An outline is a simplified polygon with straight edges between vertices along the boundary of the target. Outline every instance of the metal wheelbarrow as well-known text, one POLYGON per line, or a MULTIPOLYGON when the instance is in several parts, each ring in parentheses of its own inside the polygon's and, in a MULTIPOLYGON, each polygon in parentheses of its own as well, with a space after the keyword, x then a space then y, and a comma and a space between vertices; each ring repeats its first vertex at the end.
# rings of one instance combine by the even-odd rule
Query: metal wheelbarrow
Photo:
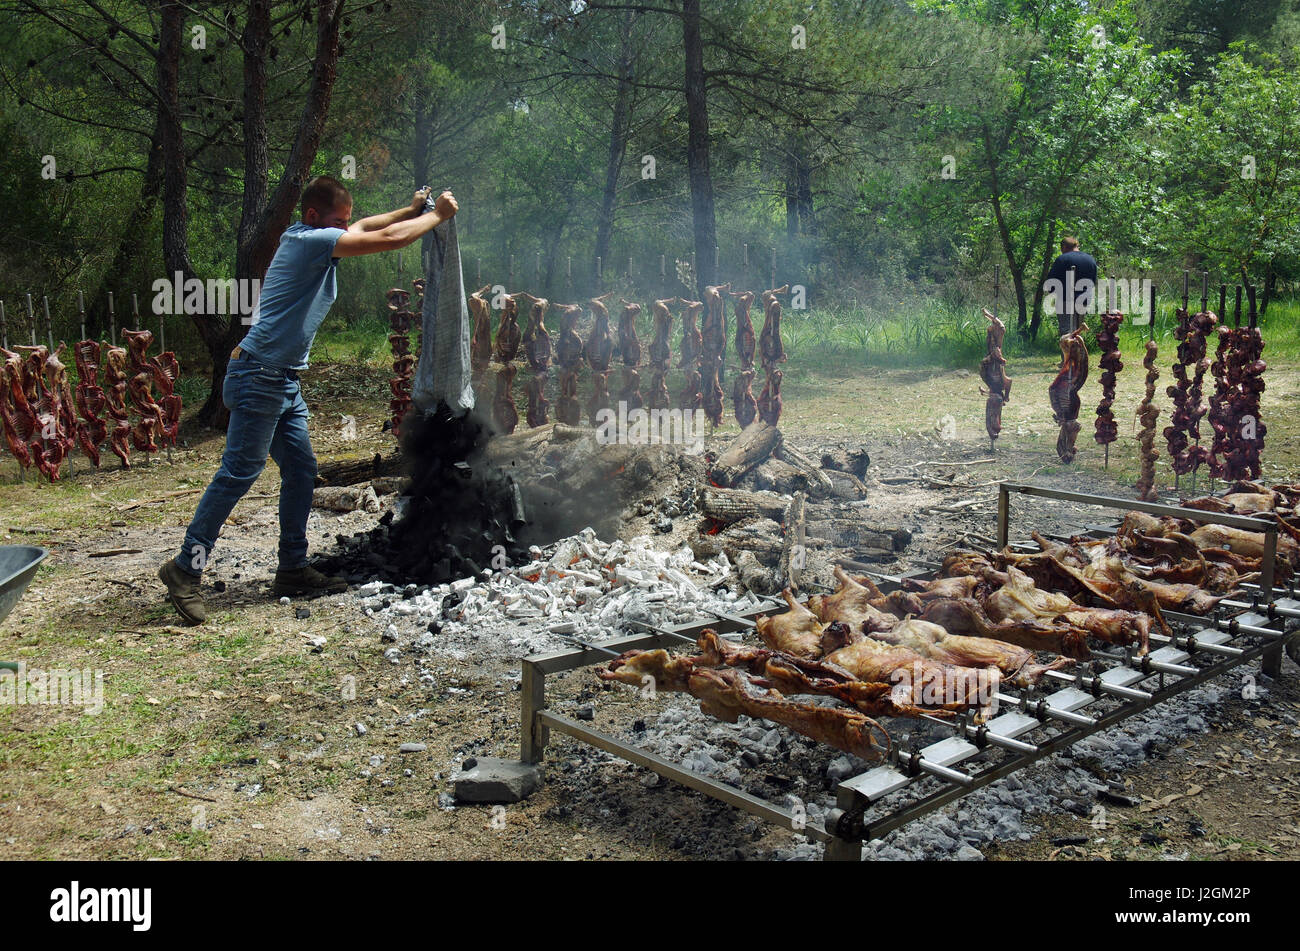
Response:
MULTIPOLYGON (((5 619, 20 599, 32 580, 40 563, 48 556, 48 551, 38 546, 22 545, 0 545, 0 623, 5 619)), ((19 666, 15 663, 0 661, 0 669, 7 669, 17 672, 19 666)))

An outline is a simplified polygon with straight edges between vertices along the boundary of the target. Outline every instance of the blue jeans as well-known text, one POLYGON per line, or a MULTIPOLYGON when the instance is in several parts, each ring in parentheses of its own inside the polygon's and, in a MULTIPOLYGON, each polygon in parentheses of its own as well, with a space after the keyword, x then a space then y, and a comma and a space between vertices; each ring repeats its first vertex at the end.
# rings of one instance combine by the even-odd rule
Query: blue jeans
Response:
POLYGON ((221 466, 202 497, 175 562, 179 568, 198 576, 209 560, 218 535, 230 512, 261 474, 269 454, 281 471, 279 508, 280 533, 278 555, 279 569, 293 569, 307 564, 306 529, 318 466, 310 443, 307 422, 309 415, 296 374, 256 363, 246 357, 229 363, 223 386, 223 402, 231 413, 221 466))

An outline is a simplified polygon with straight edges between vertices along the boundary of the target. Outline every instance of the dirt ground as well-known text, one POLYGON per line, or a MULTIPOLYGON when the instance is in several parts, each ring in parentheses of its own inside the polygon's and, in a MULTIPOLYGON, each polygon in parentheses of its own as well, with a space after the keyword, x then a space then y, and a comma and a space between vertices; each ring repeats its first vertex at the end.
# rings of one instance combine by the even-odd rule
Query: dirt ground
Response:
MULTIPOLYGON (((53 483, 18 482, 14 462, 0 463, 0 511, 5 544, 38 544, 51 552, 22 601, 0 627, 0 658, 43 669, 90 668, 104 671, 105 708, 93 714, 72 706, 0 706, 0 836, 7 858, 734 858, 774 847, 792 836, 616 760, 599 765, 610 786, 603 808, 577 798, 567 777, 586 752, 562 740, 553 745, 543 790, 496 821, 488 808, 446 808, 450 771, 466 755, 518 756, 518 661, 507 657, 490 670, 441 661, 432 682, 416 679, 409 663, 386 661, 379 625, 361 614, 351 593, 284 605, 271 598, 278 474, 273 463, 232 516, 207 576, 209 621, 199 628, 181 628, 153 573, 176 548, 224 445, 220 433, 190 431, 184 448, 125 473, 112 464, 53 483), (399 753, 407 741, 427 744, 423 752, 399 753)), ((887 513, 919 531, 900 568, 994 530, 995 483, 1005 477, 1129 496, 1137 468, 1127 419, 1137 402, 1136 386, 1120 387, 1121 438, 1104 469, 1086 408, 1078 463, 1068 468, 1057 461, 1046 388, 1055 369, 1047 360, 1012 364, 1014 387, 997 450, 989 451, 975 373, 795 369, 786 375, 784 431, 801 448, 864 444, 872 453, 873 512, 887 513)), ((1033 840, 993 847, 988 858, 1300 858, 1298 670, 1289 660, 1264 697, 1225 706, 1208 734, 1189 737, 1117 780, 1146 805, 1110 811, 1114 821, 1101 832, 1074 815, 1044 817, 1033 840)), ((364 457, 393 443, 380 429, 387 397, 383 371, 323 365, 304 377, 314 444, 321 459, 364 457), (343 414, 356 416, 358 439, 344 439, 343 414)), ((1272 368, 1262 413, 1270 427, 1265 480, 1299 479, 1300 372, 1272 368)), ((373 526, 375 515, 314 512, 309 534, 314 552, 328 551, 335 537, 373 526)), ((1080 513, 1046 505, 1017 511, 1016 529, 1081 522, 1080 513)), ((571 676, 561 687, 578 697, 599 689, 589 672, 571 676)), ((1083 393, 1085 408, 1096 403, 1095 379, 1083 393)))

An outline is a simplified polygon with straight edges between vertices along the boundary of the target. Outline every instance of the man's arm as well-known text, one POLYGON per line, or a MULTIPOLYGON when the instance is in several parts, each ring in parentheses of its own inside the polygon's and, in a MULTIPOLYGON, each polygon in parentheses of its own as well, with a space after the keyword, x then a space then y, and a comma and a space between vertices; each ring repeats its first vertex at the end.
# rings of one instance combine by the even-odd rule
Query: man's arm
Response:
POLYGON ((388 213, 371 216, 354 223, 347 229, 349 233, 357 234, 381 230, 400 221, 408 220, 417 216, 423 212, 428 191, 422 188, 415 193, 412 203, 408 206, 388 213))
POLYGON ((442 223, 455 215, 458 205, 450 192, 444 192, 437 200, 434 211, 389 224, 380 229, 358 233, 350 230, 339 237, 334 247, 333 257, 338 258, 356 256, 399 249, 415 242, 442 223))

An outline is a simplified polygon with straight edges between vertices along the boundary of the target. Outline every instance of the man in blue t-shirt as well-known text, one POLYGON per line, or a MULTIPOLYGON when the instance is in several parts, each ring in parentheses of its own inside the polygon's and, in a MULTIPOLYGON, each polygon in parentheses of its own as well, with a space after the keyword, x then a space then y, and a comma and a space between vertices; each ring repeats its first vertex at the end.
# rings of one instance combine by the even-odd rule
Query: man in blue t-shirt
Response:
POLYGON ((221 466, 202 497, 178 555, 164 563, 158 573, 176 610, 191 625, 207 619, 198 585, 221 528, 234 506, 262 473, 269 453, 281 471, 278 565, 272 589, 275 597, 343 591, 347 586, 343 577, 328 577, 307 564, 306 529, 318 467, 308 435, 308 411, 302 395, 298 371, 306 369, 313 339, 336 297, 336 271, 339 258, 399 249, 415 242, 456 213, 458 206, 450 191, 440 194, 431 213, 425 213, 428 192, 417 191, 410 206, 350 224, 352 200, 348 190, 334 178, 319 176, 306 185, 301 201, 302 221, 284 230, 251 317, 252 327, 231 354, 223 386, 223 401, 231 413, 221 466))

